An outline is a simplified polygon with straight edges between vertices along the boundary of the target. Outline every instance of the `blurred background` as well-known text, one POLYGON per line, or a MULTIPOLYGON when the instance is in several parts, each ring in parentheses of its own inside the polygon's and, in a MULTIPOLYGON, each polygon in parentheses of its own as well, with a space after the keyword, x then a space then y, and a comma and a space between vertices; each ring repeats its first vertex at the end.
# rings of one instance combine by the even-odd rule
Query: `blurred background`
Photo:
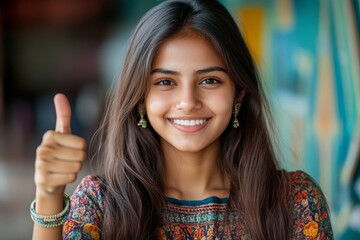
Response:
MULTIPOLYGON (((221 0, 223 4, 228 8, 236 19, 257 62, 271 102, 279 135, 284 167, 289 170, 302 169, 309 173, 320 185, 328 199, 336 239, 360 239, 360 54, 359 45, 360 23, 360 0, 221 0)), ((65 93, 69 98, 73 109, 72 128, 74 133, 90 140, 96 129, 102 114, 105 95, 117 78, 121 68, 124 49, 133 28, 144 13, 159 2, 155 0, 9 0, 0 2, 0 239, 31 239, 32 222, 29 216, 29 205, 34 197, 35 186, 33 181, 35 150, 46 130, 55 128, 53 97, 56 92, 65 93)), ((88 162, 79 177, 92 173, 88 162)), ((68 186, 67 192, 71 193, 77 184, 68 186)))

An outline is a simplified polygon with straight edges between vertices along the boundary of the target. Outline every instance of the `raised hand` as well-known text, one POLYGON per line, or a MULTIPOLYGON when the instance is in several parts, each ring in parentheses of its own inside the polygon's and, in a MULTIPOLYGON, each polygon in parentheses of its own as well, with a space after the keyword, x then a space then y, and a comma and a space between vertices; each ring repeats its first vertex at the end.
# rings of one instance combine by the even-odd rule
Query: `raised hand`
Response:
POLYGON ((71 121, 71 110, 70 105, 65 95, 61 94, 57 94, 54 98, 54 101, 56 113, 56 126, 55 131, 47 131, 43 136, 42 142, 36 151, 35 174, 35 183, 37 187, 37 194, 50 195, 62 195, 66 185, 67 184, 75 181, 78 173, 81 169, 86 155, 85 149, 86 143, 84 139, 80 137, 71 134, 70 119, 71 121))
MULTIPOLYGON (((48 131, 44 134, 42 142, 37 149, 36 154, 35 168, 36 200, 35 212, 37 214, 49 216, 60 213, 64 208, 64 199, 63 195, 66 185, 76 180, 78 173, 82 167, 83 160, 85 159, 85 151, 86 143, 84 139, 80 137, 71 134, 70 122, 71 118, 71 110, 70 105, 64 94, 57 94, 54 99, 56 114, 56 124, 55 131, 48 131)), ((38 224, 34 224, 33 233, 33 239, 39 240, 46 239, 60 240, 62 235, 62 226, 45 228, 38 224)))

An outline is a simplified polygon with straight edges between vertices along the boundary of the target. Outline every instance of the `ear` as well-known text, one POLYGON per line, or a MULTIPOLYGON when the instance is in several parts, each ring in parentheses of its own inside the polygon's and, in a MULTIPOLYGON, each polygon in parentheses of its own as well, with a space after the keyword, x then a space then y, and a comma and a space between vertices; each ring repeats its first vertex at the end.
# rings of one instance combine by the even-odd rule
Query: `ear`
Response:
POLYGON ((244 97, 246 93, 245 90, 242 90, 239 95, 239 97, 238 95, 235 99, 235 103, 241 103, 242 102, 244 97))

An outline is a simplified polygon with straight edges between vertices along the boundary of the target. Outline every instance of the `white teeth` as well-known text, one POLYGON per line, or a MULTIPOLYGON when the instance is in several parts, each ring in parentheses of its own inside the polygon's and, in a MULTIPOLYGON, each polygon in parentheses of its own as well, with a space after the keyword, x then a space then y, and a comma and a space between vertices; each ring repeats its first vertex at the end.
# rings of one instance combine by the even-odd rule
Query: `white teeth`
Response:
POLYGON ((178 125, 188 126, 192 126, 201 125, 205 123, 206 121, 206 119, 190 120, 185 120, 173 119, 172 122, 178 125))

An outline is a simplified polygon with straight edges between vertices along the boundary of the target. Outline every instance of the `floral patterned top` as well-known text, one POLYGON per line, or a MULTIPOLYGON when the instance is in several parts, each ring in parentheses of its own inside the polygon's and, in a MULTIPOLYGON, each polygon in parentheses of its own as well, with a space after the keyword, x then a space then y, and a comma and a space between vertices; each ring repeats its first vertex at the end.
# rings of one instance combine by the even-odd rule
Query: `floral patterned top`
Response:
MULTIPOLYGON (((190 239, 250 239, 243 216, 239 212, 229 209, 227 198, 210 197, 203 200, 192 200, 190 201, 168 198, 167 207, 162 213, 162 224, 156 230, 155 239, 171 240, 190 239)), ((301 171, 289 172, 291 184, 290 202, 294 204, 292 212, 293 229, 292 230, 292 239, 333 239, 333 235, 328 211, 327 211, 325 198, 318 187, 307 174, 301 171)), ((101 230, 104 209, 103 196, 99 180, 93 176, 87 176, 81 182, 75 191, 71 198, 71 210, 63 229, 63 239, 97 240, 101 239, 101 230)))

